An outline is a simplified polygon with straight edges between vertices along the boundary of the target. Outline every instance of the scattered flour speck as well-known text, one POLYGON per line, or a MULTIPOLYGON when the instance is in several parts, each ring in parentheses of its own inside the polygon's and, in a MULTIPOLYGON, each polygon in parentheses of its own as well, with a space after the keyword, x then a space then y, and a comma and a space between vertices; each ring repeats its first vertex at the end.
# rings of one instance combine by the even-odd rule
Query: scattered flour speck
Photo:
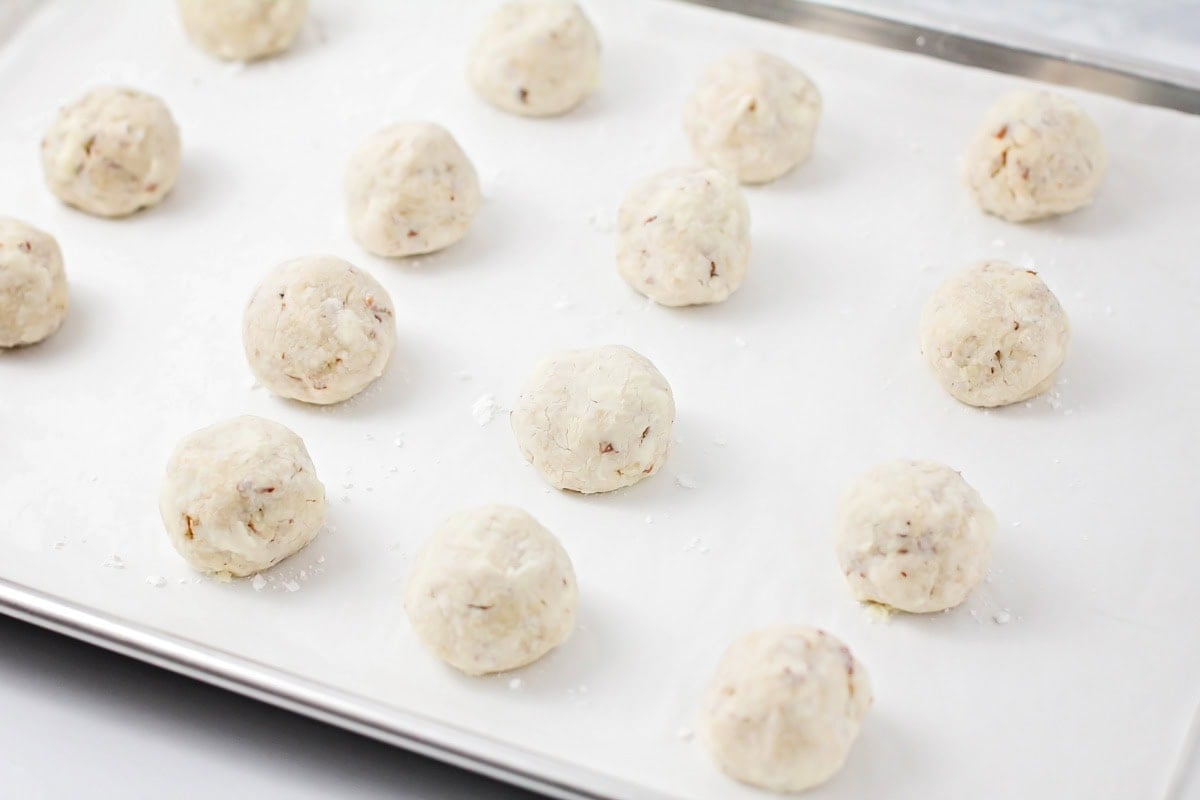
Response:
POLYGON ((681 487, 687 489, 694 489, 698 487, 698 485, 694 477, 686 473, 680 473, 676 475, 676 483, 681 487))
POLYGON ((521 678, 513 678, 509 681, 508 685, 511 690, 517 690, 521 688, 523 682, 521 678))
POLYGON ((251 582, 252 587, 257 591, 261 591, 266 586, 267 582, 265 578, 260 574, 256 574, 251 582))
POLYGON ((995 623, 999 625, 1004 625, 1011 621, 1011 616, 1009 612, 1004 610, 1002 610, 995 613, 992 618, 995 623))
POLYGON ((284 588, 289 592, 293 592, 297 591, 301 588, 298 582, 294 580, 288 580, 283 583, 284 588))
POLYGON ((157 588, 161 588, 166 585, 167 581, 166 577, 153 575, 146 577, 145 582, 151 586, 157 588))
POLYGON ((676 733, 677 738, 683 741, 690 741, 694 736, 694 730, 688 727, 680 727, 676 733))
POLYGON ((473 403, 471 411, 472 415, 476 422, 481 426, 485 426, 492 421, 499 409, 494 395, 490 394, 483 394, 473 403))
POLYGON ((120 556, 112 555, 111 557, 105 560, 102 564, 102 566, 115 569, 124 569, 126 565, 120 556))

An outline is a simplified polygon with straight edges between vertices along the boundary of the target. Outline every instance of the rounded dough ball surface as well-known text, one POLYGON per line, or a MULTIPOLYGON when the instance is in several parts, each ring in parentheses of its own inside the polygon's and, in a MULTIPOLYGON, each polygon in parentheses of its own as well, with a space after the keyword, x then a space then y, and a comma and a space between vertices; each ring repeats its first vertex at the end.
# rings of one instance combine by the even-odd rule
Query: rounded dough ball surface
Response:
POLYGON ((726 774, 747 784, 777 792, 797 792, 826 781, 840 770, 854 743, 873 698, 867 672, 841 641, 826 632, 801 626, 779 626, 757 630, 736 641, 723 656, 705 698, 700 721, 700 731, 714 759, 726 774))
POLYGON ((878 465, 857 479, 843 495, 837 511, 835 546, 838 561, 855 598, 914 613, 936 612, 959 605, 985 576, 989 567, 996 519, 975 490, 954 469, 929 461, 892 461, 878 465))
POLYGON ((172 545, 195 570, 218 576, 242 577, 264 570, 304 548, 317 534, 326 516, 325 491, 302 440, 285 426, 256 416, 242 416, 207 427, 184 437, 170 458, 160 496, 160 512, 172 545))
POLYGON ((181 143, 179 130, 167 107, 159 98, 136 90, 104 86, 90 92, 77 102, 61 109, 41 145, 43 171, 50 190, 63 202, 97 216, 122 217, 159 203, 175 185, 181 161, 181 143))
POLYGON ((365 140, 352 155, 345 182, 348 219, 352 235, 365 248, 375 254, 388 257, 408 256, 440 250, 462 239, 481 203, 481 196, 476 170, 447 129, 433 123, 401 123, 376 132, 365 140))
POLYGON ((1091 203, 1099 189, 1107 170, 1107 155, 1099 130, 1083 110, 1065 97, 1051 93, 1019 90, 1005 94, 988 112, 966 154, 966 182, 976 203, 985 211, 1010 221, 1023 222, 1069 212, 1091 203))
POLYGON ((393 307, 387 291, 370 275, 346 261, 329 255, 294 259, 275 267, 253 292, 243 316, 243 344, 248 363, 258 381, 277 395, 316 404, 336 403, 354 396, 384 373, 395 345, 395 324, 393 307))
POLYGON ((737 184, 715 168, 669 170, 637 183, 628 193, 618 213, 617 271, 634 289, 665 306, 680 306, 722 302, 741 285, 748 267, 750 251, 750 222, 748 206, 737 184))
POLYGON ((1056 297, 1033 271, 1017 268, 1002 262, 983 262, 949 278, 933 292, 923 311, 919 325, 920 349, 940 384, 957 400, 978 407, 995 407, 1026 400, 1049 389, 1068 352, 1070 340, 1069 319, 1056 297))
POLYGON ((597 85, 600 66, 600 44, 595 30, 578 5, 570 0, 512 0, 499 8, 488 18, 471 52, 468 70, 469 80, 480 96, 500 109, 527 116, 546 116, 564 113, 583 101, 597 85))
POLYGON ((188 35, 195 44, 213 56, 228 60, 249 61, 281 53, 289 48, 308 16, 309 0, 178 0, 180 16, 188 35))
POLYGON ((413 627, 423 644, 441 659, 467 674, 477 675, 514 669, 535 661, 568 639, 574 627, 579 592, 570 558, 555 537, 529 514, 518 508, 495 505, 459 513, 448 519, 418 551, 405 592, 404 606, 413 627))
POLYGON ((805 74, 781 58, 761 52, 745 51, 728 55, 710 65, 686 103, 684 114, 684 129, 697 159, 735 177, 742 183, 763 183, 773 181, 807 160, 811 153, 822 104, 819 92, 805 74))
POLYGON ((606 346, 558 353, 543 359, 528 379, 510 418, 521 453, 556 488, 590 494, 610 491, 634 484, 657 471, 667 459, 675 410, 673 395, 665 378, 648 359, 625 346, 606 346))
POLYGON ((6 348, 37 343, 58 330, 66 316, 68 308, 68 291, 61 252, 55 239, 48 234, 16 219, 0 217, 0 347, 6 348))

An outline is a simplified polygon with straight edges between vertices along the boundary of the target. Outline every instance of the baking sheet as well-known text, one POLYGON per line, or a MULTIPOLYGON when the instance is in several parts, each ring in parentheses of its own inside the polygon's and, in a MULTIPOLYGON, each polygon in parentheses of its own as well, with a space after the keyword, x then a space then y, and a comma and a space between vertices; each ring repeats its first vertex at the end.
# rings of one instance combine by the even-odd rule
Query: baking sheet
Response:
POLYGON ((420 726, 422 715, 626 784, 621 796, 758 797, 719 775, 691 733, 698 698, 722 649, 750 627, 787 620, 824 626, 849 642, 871 671, 878 701, 844 772, 812 797, 1162 796, 1184 757, 1184 736, 1200 701, 1200 627, 1190 609, 1200 548, 1196 472, 1200 288, 1193 262, 1200 211, 1200 118, 1077 93, 1106 135, 1113 166, 1096 206, 1060 220, 1019 228, 978 214, 957 183, 957 158, 986 105, 1018 80, 658 0, 606 0, 588 5, 605 42, 605 86, 576 113, 555 121, 513 119, 478 102, 461 78, 470 27, 489 3, 314 3, 314 23, 293 55, 241 69, 214 63, 184 44, 169 3, 81 4, 47 1, 0 48, 0 208, 55 233, 65 253, 74 306, 64 330, 41 346, 0 356, 0 578, 256 661, 395 711, 394 725, 420 726), (611 230, 617 204, 633 179, 688 159, 678 121, 684 96, 707 61, 736 45, 772 49, 804 65, 826 97, 814 161, 775 185, 748 190, 755 242, 750 274, 741 291, 720 307, 672 311, 647 305, 614 275, 611 230), (459 677, 418 648, 399 604, 411 554, 444 516, 492 500, 523 505, 559 534, 575 562, 581 585, 581 626, 567 646, 519 673, 484 679, 459 677), (239 412, 272 416, 303 435, 331 495, 330 530, 260 584, 197 581, 165 542, 155 503, 167 453, 186 431, 239 412), (960 467, 1000 518, 992 578, 960 609, 945 615, 879 621, 848 599, 830 549, 833 504, 847 481, 878 459, 929 456, 960 467), (650 356, 674 385, 679 409, 674 453, 663 473, 626 492, 589 498, 550 492, 521 460, 502 414, 481 426, 472 409, 487 394, 508 407, 530 367, 548 348, 625 342, 650 356), (240 307, 265 268, 287 257, 333 252, 366 267, 388 287, 397 306, 400 344, 391 372, 364 396, 337 408, 304 408, 254 388, 240 352, 240 307), (926 373, 915 346, 915 321, 925 297, 946 274, 984 256, 1035 266, 1064 302, 1075 328, 1074 349, 1054 395, 988 413, 955 405, 926 373), (487 199, 466 241, 438 255, 398 264, 368 256, 350 241, 341 217, 341 175, 347 153, 371 129, 405 117, 439 120, 453 131, 479 168, 487 199), (161 207, 122 222, 96 220, 58 206, 41 184, 36 145, 59 103, 110 80, 162 94, 182 125, 186 153, 179 187, 161 207))

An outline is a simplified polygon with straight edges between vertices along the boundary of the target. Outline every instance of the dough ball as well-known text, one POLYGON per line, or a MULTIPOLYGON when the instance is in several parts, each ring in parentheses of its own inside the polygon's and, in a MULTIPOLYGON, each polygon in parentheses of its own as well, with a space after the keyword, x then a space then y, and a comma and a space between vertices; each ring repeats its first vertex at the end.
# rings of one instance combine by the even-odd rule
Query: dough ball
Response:
POLYGON ((665 378, 648 359, 625 346, 606 346, 562 352, 543 359, 528 379, 510 418, 521 454, 555 487, 587 494, 610 491, 634 484, 657 471, 667 459, 675 410, 673 395, 665 378))
POLYGON ((37 343, 53 333, 62 325, 68 311, 68 291, 61 252, 55 239, 48 234, 16 219, 0 217, 0 347, 6 348, 37 343))
POLYGON ((757 630, 736 641, 725 654, 710 685, 701 714, 700 731, 714 759, 726 774, 749 785, 777 792, 797 792, 826 781, 840 770, 854 743, 873 698, 867 672, 840 640, 820 630, 799 626, 779 626, 757 630))
POLYGON ((395 257, 426 253, 442 249, 462 239, 481 202, 481 196, 476 170, 447 129, 433 123, 401 123, 376 132, 365 140, 352 155, 345 183, 349 225, 353 236, 364 248, 377 255, 395 257))
POLYGON ((598 80, 600 64, 600 44, 595 30, 578 5, 570 0, 512 0, 499 8, 489 17, 472 50, 468 68, 469 80, 480 96, 500 109, 527 116, 544 116, 561 114, 581 103, 594 89, 598 80))
POLYGON ((710 65, 686 103, 684 114, 684 129, 698 160, 734 176, 742 183, 755 184, 773 181, 807 160, 810 155, 821 110, 821 95, 805 74, 781 58, 761 52, 745 51, 728 55, 710 65))
POLYGON ((994 261, 978 264, 948 279, 935 290, 925 307, 919 325, 920 349, 940 384, 956 399, 972 406, 993 407, 1024 401, 1049 389, 1068 352, 1070 337, 1069 321, 1058 300, 1035 272, 994 261))
POLYGON ((1099 130, 1083 110, 1065 97, 1047 92, 1022 91, 1007 93, 989 110, 966 155, 966 181, 972 196, 982 210, 1010 221, 1023 222, 1069 212, 1091 203, 1098 191, 1107 170, 1107 156, 1099 130))
POLYGON ((61 110, 41 144, 42 165, 49 189, 63 202, 91 214, 104 217, 122 217, 159 203, 174 186, 179 172, 181 153, 180 133, 168 109, 159 98, 136 90, 104 86, 90 92, 77 102, 61 110))
POLYGON ((861 601, 871 601, 913 613, 941 611, 959 605, 988 572, 996 522, 976 491, 959 473, 941 464, 925 461, 891 461, 876 466, 854 482, 841 499, 837 514, 835 544, 837 557, 854 597, 861 601))
POLYGON ((666 307, 722 302, 739 287, 746 274, 750 255, 749 209, 738 185, 715 168, 686 169, 669 170, 639 182, 629 191, 618 213, 617 265, 619 274, 636 290, 666 307))
POLYGON ((395 345, 395 324, 393 307, 387 291, 370 275, 346 261, 329 255, 293 259, 274 268, 253 292, 243 316, 243 345, 250 368, 259 382, 277 395, 316 404, 334 404, 354 396, 384 373, 395 345))
POLYGON ((515 669, 537 660, 567 639, 574 628, 579 592, 570 558, 555 536, 525 511, 513 507, 494 505, 455 514, 441 526, 418 552, 406 587, 404 605, 414 630, 425 646, 441 659, 467 674, 478 675, 515 669))
POLYGON ((193 42, 211 55, 228 60, 249 61, 281 53, 288 49, 307 19, 309 6, 308 0, 178 0, 179 11, 184 27, 193 42))
POLYGON ((177 446, 168 463, 160 498, 160 512, 172 545, 195 570, 222 577, 242 577, 264 570, 304 548, 317 534, 326 516, 325 491, 302 440, 292 431, 276 422, 253 416, 243 416, 212 425, 188 435, 177 446))

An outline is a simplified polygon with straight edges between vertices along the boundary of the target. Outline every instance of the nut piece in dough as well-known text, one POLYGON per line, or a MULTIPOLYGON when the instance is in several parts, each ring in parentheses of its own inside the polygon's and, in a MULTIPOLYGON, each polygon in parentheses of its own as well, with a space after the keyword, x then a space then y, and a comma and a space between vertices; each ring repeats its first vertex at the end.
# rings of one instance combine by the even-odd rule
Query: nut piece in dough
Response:
POLYGON ((1090 204, 1098 192, 1107 170, 1107 155, 1099 130, 1083 109, 1063 96, 1047 92, 1018 90, 1003 95, 988 112, 967 152, 965 160, 965 179, 975 201, 982 210, 1010 221, 1023 222, 1066 213, 1090 204))
POLYGON ((561 352, 542 359, 528 379, 511 414, 511 422, 519 448, 526 459, 555 487, 587 494, 605 492, 629 486, 658 471, 667 459, 675 413, 674 397, 665 378, 646 357, 622 345, 561 352))
POLYGON ((483 99, 503 110, 527 116, 545 116, 561 114, 577 106, 592 92, 598 81, 600 65, 600 44, 595 30, 577 3, 567 0, 510 0, 489 17, 478 37, 470 56, 468 74, 472 86, 483 99))
POLYGON ((824 631, 800 626, 778 626, 756 630, 736 641, 722 658, 704 701, 699 729, 715 761, 726 774, 743 783, 777 792, 797 792, 824 782, 841 769, 857 737, 873 698, 867 671, 842 642, 824 631))
POLYGON ((369 274, 346 261, 329 255, 293 259, 274 268, 253 292, 243 316, 243 344, 249 366, 258 381, 276 395, 317 404, 333 404, 354 396, 384 373, 395 344, 395 324, 393 307, 387 291, 369 274))
POLYGON ((958 401, 978 407, 995 407, 1023 401, 1050 389, 1069 349, 1070 321, 1058 300, 1035 272, 995 261, 977 264, 948 279, 934 291, 923 311, 919 326, 920 349, 940 384, 958 401))
POLYGON ((160 498, 160 512, 171 544, 195 570, 221 577, 242 577, 261 571, 302 550, 317 534, 326 516, 325 491, 302 440, 287 427, 261 417, 242 416, 209 426, 185 437, 177 446, 168 463, 160 498))
POLYGON ((881 463, 857 479, 843 495, 837 511, 835 546, 838 561, 855 598, 914 613, 938 612, 959 605, 988 572, 996 523, 994 516, 977 493, 955 470, 932 461, 898 461, 881 463))
POLYGON ((637 183, 626 196, 618 215, 617 269, 620 275, 636 290, 666 307, 722 302, 739 287, 747 272, 750 250, 750 222, 748 206, 737 183, 714 168, 686 168, 666 171, 637 183))
POLYGON ((9 348, 39 342, 58 330, 66 316, 68 308, 68 291, 61 252, 55 239, 50 235, 16 219, 0 217, 0 348, 9 348))
POLYGON ((481 202, 479 182, 473 165, 447 130, 433 123, 400 123, 381 130, 368 137, 351 156, 345 183, 348 220, 352 235, 364 248, 377 255, 389 257, 409 256, 440 250, 462 239, 481 202))
POLYGON ((737 178, 741 183, 754 184, 773 181, 807 160, 810 156, 822 105, 819 92, 805 74, 782 58, 760 52, 742 51, 727 55, 709 66, 684 108, 684 129, 697 159, 737 178))
POLYGON ((177 0, 181 19, 190 38, 198 47, 218 58, 236 61, 249 61, 282 53, 289 48, 307 18, 309 6, 308 0, 177 0))
POLYGON ((181 141, 178 127, 162 100, 152 95, 126 88, 103 87, 91 91, 78 101, 62 109, 41 144, 43 172, 50 190, 63 202, 91 214, 104 217, 122 217, 159 203, 174 186, 179 172, 181 156, 181 141))
POLYGON ((406 587, 404 605, 414 630, 426 648, 455 668, 472 675, 506 671, 532 663, 568 639, 574 627, 579 596, 571 560, 555 536, 524 510, 497 504, 459 513, 446 520, 418 552, 406 587))

